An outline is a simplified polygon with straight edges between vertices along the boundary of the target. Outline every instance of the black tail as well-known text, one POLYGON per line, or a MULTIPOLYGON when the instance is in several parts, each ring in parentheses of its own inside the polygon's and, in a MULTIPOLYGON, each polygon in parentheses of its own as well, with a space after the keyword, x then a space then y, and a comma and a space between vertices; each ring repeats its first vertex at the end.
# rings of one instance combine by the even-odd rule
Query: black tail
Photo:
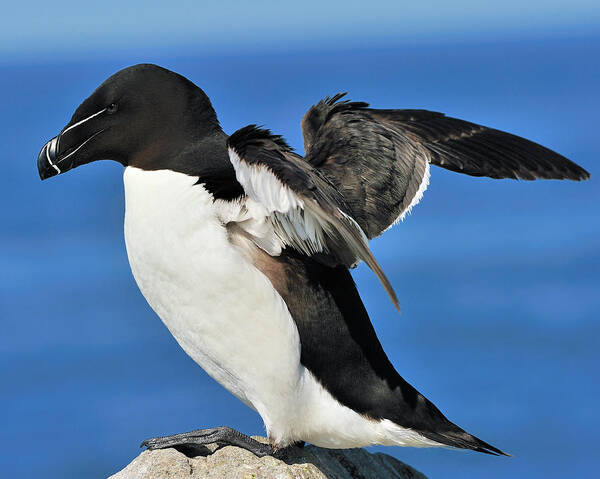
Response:
POLYGON ((419 431, 420 434, 430 439, 445 445, 458 448, 469 449, 487 454, 496 455, 511 456, 510 454, 506 453, 495 447, 466 432, 452 423, 453 428, 446 432, 433 432, 419 431))

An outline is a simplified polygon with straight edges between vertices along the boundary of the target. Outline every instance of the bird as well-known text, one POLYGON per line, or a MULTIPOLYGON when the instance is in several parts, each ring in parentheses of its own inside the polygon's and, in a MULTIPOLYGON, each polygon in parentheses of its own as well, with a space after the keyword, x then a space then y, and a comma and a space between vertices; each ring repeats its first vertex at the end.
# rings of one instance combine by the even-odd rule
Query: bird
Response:
POLYGON ((368 103, 348 100, 343 92, 324 98, 308 110, 301 121, 305 155, 297 154, 281 136, 253 124, 228 135, 222 129, 210 100, 203 90, 182 75, 153 64, 137 64, 114 73, 80 104, 62 131, 43 146, 36 161, 42 181, 94 161, 110 159, 124 165, 125 214, 124 233, 130 267, 140 291, 185 352, 213 378, 262 417, 269 441, 264 444, 226 425, 144 440, 143 445, 150 449, 197 447, 207 443, 234 444, 260 456, 278 454, 294 445, 307 443, 326 448, 351 448, 372 445, 459 448, 497 455, 509 455, 457 426, 400 375, 382 348, 349 270, 364 261, 377 276, 396 308, 400 308, 395 290, 369 248, 369 240, 379 236, 403 219, 421 199, 429 183, 431 165, 467 175, 493 178, 586 180, 590 175, 586 170, 559 154, 521 137, 435 112, 416 109, 373 109, 368 103))

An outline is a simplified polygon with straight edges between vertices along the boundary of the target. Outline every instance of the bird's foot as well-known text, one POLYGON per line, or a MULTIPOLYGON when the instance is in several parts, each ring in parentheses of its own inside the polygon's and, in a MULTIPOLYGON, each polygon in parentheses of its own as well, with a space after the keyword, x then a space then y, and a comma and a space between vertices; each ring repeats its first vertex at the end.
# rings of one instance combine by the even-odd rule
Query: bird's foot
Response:
POLYGON ((196 448, 201 445, 216 443, 220 445, 233 445, 247 450, 259 457, 270 455, 280 454, 272 445, 261 443, 242 433, 229 427, 222 426, 214 428, 194 430, 189 432, 168 436, 152 438, 143 441, 140 447, 146 447, 150 450, 156 449, 173 448, 188 450, 196 448))

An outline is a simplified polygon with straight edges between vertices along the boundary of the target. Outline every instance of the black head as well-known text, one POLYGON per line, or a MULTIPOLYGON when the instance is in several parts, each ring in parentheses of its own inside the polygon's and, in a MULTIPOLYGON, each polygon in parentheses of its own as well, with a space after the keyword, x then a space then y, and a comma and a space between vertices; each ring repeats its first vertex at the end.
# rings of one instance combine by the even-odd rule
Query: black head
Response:
POLYGON ((107 79, 77 108, 70 121, 57 136, 44 145, 38 157, 38 170, 42 180, 63 173, 80 165, 99 160, 107 159, 116 161, 126 166, 134 166, 148 170, 167 169, 200 175, 204 155, 214 163, 217 157, 227 157, 226 136, 221 130, 215 113, 208 98, 202 90, 181 75, 151 64, 140 64, 121 70, 107 79))

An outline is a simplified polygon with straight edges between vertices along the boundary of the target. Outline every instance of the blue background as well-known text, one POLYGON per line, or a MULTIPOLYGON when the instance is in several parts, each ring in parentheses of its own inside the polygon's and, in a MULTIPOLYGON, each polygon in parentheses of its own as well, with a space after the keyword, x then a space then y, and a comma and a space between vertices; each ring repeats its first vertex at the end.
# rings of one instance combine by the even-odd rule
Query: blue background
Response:
POLYGON ((34 164, 40 147, 66 124, 77 105, 108 75, 130 64, 150 61, 182 73, 208 93, 227 133, 252 122, 268 125, 302 151, 299 121, 306 108, 324 96, 341 90, 381 108, 426 108, 519 134, 563 153, 592 172, 591 182, 520 182, 470 178, 434 167, 429 190, 409 218, 371 245, 399 294, 404 313, 398 317, 373 275, 362 265, 354 275, 383 345, 401 374, 462 427, 514 455, 505 459, 456 450, 380 448, 433 477, 587 477, 598 469, 598 442, 600 262, 598 205, 598 112, 600 108, 600 9, 591 2, 504 2, 502 7, 482 2, 420 3, 306 2, 293 7, 258 1, 251 9, 240 2, 176 2, 167 7, 157 2, 85 5, 74 2, 23 2, 7 7, 0 37, 1 141, 2 149, 0 245, 0 469, 5 477, 107 477, 136 457, 142 438, 224 423, 249 433, 262 433, 260 418, 214 382, 184 354, 138 292, 128 266, 122 235, 123 207, 122 168, 117 164, 95 163, 41 184, 34 164))

